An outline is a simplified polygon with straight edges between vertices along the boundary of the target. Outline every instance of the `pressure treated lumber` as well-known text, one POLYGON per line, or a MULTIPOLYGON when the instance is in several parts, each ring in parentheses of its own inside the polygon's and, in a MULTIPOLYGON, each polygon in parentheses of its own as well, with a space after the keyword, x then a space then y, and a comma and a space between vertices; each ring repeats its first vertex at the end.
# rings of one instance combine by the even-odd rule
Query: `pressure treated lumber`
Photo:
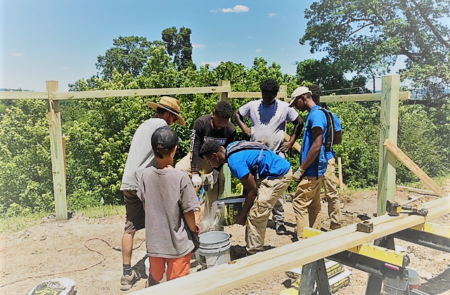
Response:
POLYGON ((399 96, 400 76, 398 75, 391 75, 382 77, 382 95, 380 117, 380 131, 378 183, 378 193, 377 212, 378 216, 385 214, 387 200, 395 200, 396 164, 396 160, 386 149, 383 145, 386 139, 389 139, 397 145, 398 121, 398 112, 399 96))
MULTIPOLYGON (((219 93, 219 101, 223 100, 228 101, 230 100, 228 96, 228 92, 221 92, 223 93, 219 93)), ((230 90, 228 91, 231 91, 230 81, 222 80, 221 79, 218 83, 219 86, 229 87, 230 90)))
POLYGON ((371 219, 374 225, 373 233, 356 232, 356 224, 351 225, 304 240, 263 252, 203 271, 131 293, 133 295, 196 294, 218 294, 288 270, 297 266, 307 264, 354 247, 388 235, 423 223, 450 213, 450 196, 434 200, 425 204, 429 211, 428 217, 424 217, 416 215, 401 215, 396 217, 385 215, 371 219))
POLYGON ((402 186, 397 186, 397 189, 404 190, 406 190, 412 192, 423 194, 434 195, 438 195, 434 192, 429 190, 425 190, 421 189, 413 188, 402 186))
POLYGON ((175 88, 142 89, 126 90, 117 90, 95 91, 67 92, 54 93, 54 98, 58 100, 71 100, 91 98, 123 97, 134 96, 152 96, 175 95, 188 94, 211 93, 219 93, 232 91, 230 86, 214 86, 212 87, 197 87, 175 88))
MULTIPOLYGON (((261 92, 230 92, 228 95, 228 96, 231 100, 231 98, 237 99, 235 98, 240 98, 244 99, 245 98, 262 99, 262 95, 261 92)), ((284 90, 283 89, 281 85, 280 88, 281 91, 278 92, 277 97, 279 99, 285 100, 287 96, 287 92, 282 91, 284 90)), ((287 91, 287 87, 286 90, 287 91)))
POLYGON ((56 218, 58 220, 67 220, 66 184, 65 178, 64 159, 62 136, 60 105, 59 101, 54 100, 54 93, 58 91, 58 81, 47 81, 46 86, 48 93, 48 114, 50 134, 50 146, 52 166, 53 185, 54 191, 56 218))
POLYGON ((22 91, 3 91, 1 92, 0 93, 0 100, 4 100, 29 99, 36 99, 47 100, 48 98, 48 92, 42 92, 22 91))
POLYGON ((389 152, 396 158, 401 162, 419 178, 423 181, 426 186, 436 193, 439 197, 443 197, 444 193, 438 185, 418 166, 405 154, 390 140, 386 138, 384 145, 389 152))
MULTIPOLYGON (((323 96, 320 98, 321 102, 325 103, 338 102, 345 102, 366 101, 381 101, 383 96, 383 93, 371 93, 367 94, 363 94, 343 95, 339 95, 323 96)), ((404 92, 400 92, 399 95, 399 99, 402 100, 407 100, 411 98, 411 93, 408 91, 404 92)))

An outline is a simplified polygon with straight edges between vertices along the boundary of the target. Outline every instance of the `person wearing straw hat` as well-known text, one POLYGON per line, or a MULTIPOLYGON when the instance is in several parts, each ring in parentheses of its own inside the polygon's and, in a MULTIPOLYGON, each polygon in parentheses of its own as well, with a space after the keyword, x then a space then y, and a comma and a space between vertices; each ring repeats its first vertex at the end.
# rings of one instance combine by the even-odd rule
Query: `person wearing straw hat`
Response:
POLYGON ((155 158, 151 143, 152 136, 156 129, 176 123, 180 125, 184 125, 185 121, 180 115, 180 102, 173 97, 163 96, 158 103, 148 102, 147 105, 156 111, 154 117, 147 120, 140 125, 134 134, 129 151, 123 175, 121 188, 120 189, 123 193, 126 210, 126 219, 122 243, 123 273, 121 280, 121 290, 125 291, 131 288, 140 278, 138 274, 131 268, 131 262, 133 242, 135 231, 145 228, 145 213, 142 201, 137 197, 137 192, 144 169, 155 164, 155 158))

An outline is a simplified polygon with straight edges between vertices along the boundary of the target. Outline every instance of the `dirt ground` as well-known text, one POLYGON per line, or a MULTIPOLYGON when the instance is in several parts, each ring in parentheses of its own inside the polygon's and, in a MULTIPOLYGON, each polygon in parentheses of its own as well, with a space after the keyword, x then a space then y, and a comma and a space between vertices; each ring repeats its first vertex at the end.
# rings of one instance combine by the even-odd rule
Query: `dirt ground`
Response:
MULTIPOLYGON (((53 217, 44 218, 39 225, 17 233, 1 234, 0 271, 0 286, 23 278, 18 282, 0 287, 0 294, 23 295, 45 279, 70 277, 76 281, 77 294, 105 295, 110 294, 126 294, 144 288, 144 279, 140 280, 134 287, 127 292, 120 291, 120 279, 122 268, 120 245, 122 231, 125 218, 124 215, 93 219, 74 214, 73 218, 66 222, 56 222, 53 217), (85 245, 103 254, 106 258, 101 263, 86 270, 84 269, 102 260, 102 255, 86 249, 85 245), (24 279, 24 278, 39 274, 53 274, 47 277, 24 279), (106 242, 94 238, 100 238, 110 242, 111 248, 106 242), (75 272, 60 273, 71 270, 80 270, 75 272)), ((450 254, 434 250, 406 242, 396 240, 396 244, 405 248, 411 260, 410 267, 419 273, 422 284, 420 290, 430 294, 443 295, 450 295, 450 254)), ((376 191, 367 191, 350 196, 342 195, 342 215, 344 225, 358 222, 357 214, 366 214, 371 218, 376 210, 376 191)), ((277 294, 291 284, 291 279, 282 273, 230 291, 224 294, 277 294)), ((296 240, 294 232, 295 220, 291 204, 286 202, 286 224, 290 234, 278 237, 273 229, 268 228, 265 243, 268 249, 291 243, 296 240)), ((244 227, 235 225, 224 229, 231 234, 231 252, 232 260, 245 257, 244 227)), ((365 293, 367 274, 357 270, 352 270, 350 285, 335 293, 339 295, 360 295, 365 293)), ((146 254, 144 241, 145 235, 143 230, 135 235, 135 249, 132 262, 134 268, 145 278, 144 259, 146 254)), ((329 228, 326 203, 322 203, 322 210, 314 228, 329 228)), ((401 203, 417 195, 410 193, 398 192, 396 200, 401 203)), ((446 215, 435 222, 445 225, 450 225, 450 216, 446 215)), ((434 197, 422 197, 421 202, 431 201, 434 197)), ((445 189, 450 192, 450 179, 445 189)))

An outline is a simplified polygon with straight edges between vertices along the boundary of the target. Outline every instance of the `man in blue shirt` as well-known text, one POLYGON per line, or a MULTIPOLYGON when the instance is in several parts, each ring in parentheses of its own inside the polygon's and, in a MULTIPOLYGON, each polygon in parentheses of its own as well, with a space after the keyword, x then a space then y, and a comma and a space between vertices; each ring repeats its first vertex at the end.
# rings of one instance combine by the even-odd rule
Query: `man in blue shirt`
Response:
POLYGON ((215 141, 208 141, 203 144, 200 152, 208 163, 213 167, 218 167, 228 162, 232 175, 240 180, 247 194, 242 210, 235 217, 235 224, 246 225, 246 231, 245 235, 247 252, 253 254, 263 249, 266 228, 269 216, 274 205, 287 189, 292 179, 292 172, 289 162, 277 155, 271 150, 260 148, 258 146, 250 148, 248 146, 252 142, 236 142, 230 143, 226 149, 215 141), (235 149, 234 153, 231 149, 235 149))
MULTIPOLYGON (((335 152, 331 147, 331 150, 326 152, 327 165, 327 169, 323 176, 323 185, 325 189, 325 199, 328 204, 328 215, 331 220, 330 225, 331 230, 337 229, 341 227, 341 222, 340 201, 335 181, 335 152)), ((341 123, 338 117, 333 113, 331 113, 333 118, 334 129, 333 140, 333 145, 341 143, 342 139, 342 132, 341 123)), ((321 91, 317 86, 309 87, 312 92, 312 98, 316 105, 321 105, 322 107, 327 108, 324 104, 320 104, 320 97, 321 91)))
POLYGON ((321 208, 320 199, 320 184, 327 167, 327 162, 324 144, 327 127, 327 121, 325 115, 314 102, 311 96, 311 91, 306 87, 298 87, 292 94, 292 98, 290 105, 301 111, 309 111, 306 118, 300 155, 300 166, 294 175, 294 179, 301 182, 298 185, 293 201, 293 206, 297 224, 297 233, 298 239, 302 237, 304 227, 312 227, 321 208))

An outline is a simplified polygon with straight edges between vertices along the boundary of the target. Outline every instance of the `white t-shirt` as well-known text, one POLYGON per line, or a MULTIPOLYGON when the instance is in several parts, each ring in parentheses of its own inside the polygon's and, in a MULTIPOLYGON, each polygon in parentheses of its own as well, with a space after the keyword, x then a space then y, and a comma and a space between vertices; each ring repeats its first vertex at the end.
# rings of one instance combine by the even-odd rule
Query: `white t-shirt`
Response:
POLYGON ((139 126, 134 135, 132 141, 128 155, 125 167, 120 190, 137 190, 144 170, 146 168, 154 165, 154 153, 151 144, 151 138, 155 130, 159 128, 167 125, 165 120, 158 118, 152 118, 147 120, 139 126))
POLYGON ((276 98, 274 103, 270 105, 264 105, 263 100, 251 101, 239 108, 239 113, 243 118, 249 117, 252 123, 251 132, 251 140, 255 140, 254 136, 255 132, 266 134, 273 139, 272 150, 276 153, 284 141, 284 137, 286 121, 292 122, 296 121, 299 115, 293 108, 290 108, 288 103, 277 99, 276 98))

